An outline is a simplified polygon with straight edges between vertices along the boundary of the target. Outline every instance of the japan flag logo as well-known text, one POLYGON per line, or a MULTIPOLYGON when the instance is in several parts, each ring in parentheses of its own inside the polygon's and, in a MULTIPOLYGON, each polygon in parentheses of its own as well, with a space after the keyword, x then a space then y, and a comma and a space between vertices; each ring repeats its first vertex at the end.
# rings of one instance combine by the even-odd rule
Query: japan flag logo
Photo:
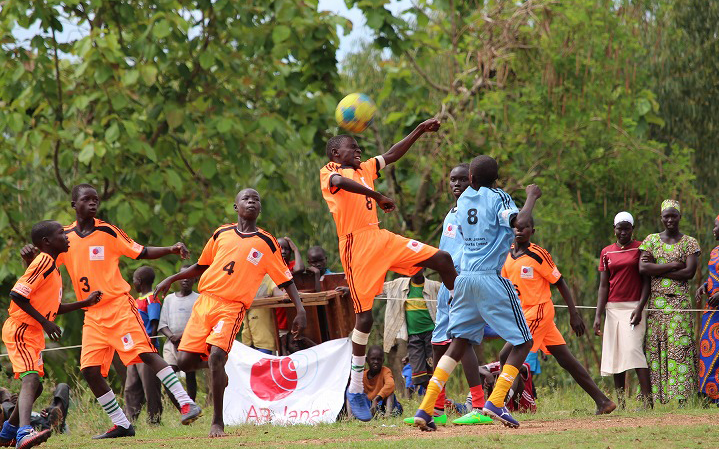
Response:
POLYGON ((407 248, 408 248, 416 253, 420 251, 424 245, 424 244, 415 240, 411 240, 406 244, 407 248))
POLYGON ((253 264, 253 265, 257 266, 263 256, 263 253, 256 249, 255 248, 251 248, 248 255, 246 260, 253 264))
POLYGON ((525 279, 533 279, 533 267, 529 266, 522 266, 521 269, 520 274, 520 278, 525 279))
POLYGON ((89 249, 89 259, 92 261, 100 261, 104 260, 104 246, 90 246, 89 249))
POLYGON ((265 358, 261 359, 252 366, 250 376, 250 386, 255 395, 262 400, 273 401, 277 401, 286 397, 296 390, 298 381, 297 369, 294 361, 290 357, 274 358, 275 359, 265 358))
POLYGON ((128 350, 134 347, 134 342, 130 333, 127 333, 121 338, 123 346, 125 350, 128 350))

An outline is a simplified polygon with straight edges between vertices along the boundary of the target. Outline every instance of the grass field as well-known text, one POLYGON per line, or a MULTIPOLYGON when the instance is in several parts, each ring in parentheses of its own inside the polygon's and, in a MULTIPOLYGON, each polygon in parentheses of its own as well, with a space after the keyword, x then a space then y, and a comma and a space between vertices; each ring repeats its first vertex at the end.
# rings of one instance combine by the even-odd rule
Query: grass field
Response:
MULTIPOLYGON (((136 425, 137 437, 105 441, 94 441, 89 437, 110 427, 109 421, 81 382, 75 392, 68 422, 71 434, 53 436, 43 447, 53 448, 114 447, 128 448, 189 447, 226 448, 241 446, 286 447, 295 445, 334 447, 416 447, 437 444, 465 447, 471 445, 495 447, 504 446, 541 448, 576 447, 605 448, 632 447, 719 447, 719 433, 715 432, 719 410, 715 407, 704 407, 698 400, 681 409, 672 404, 659 406, 650 411, 642 411, 638 402, 628 401, 626 410, 599 417, 593 416, 593 403, 577 386, 556 389, 539 387, 538 413, 531 415, 517 415, 523 425, 518 429, 507 429, 498 425, 475 427, 446 426, 433 433, 424 433, 403 424, 401 418, 378 420, 367 423, 353 421, 312 427, 306 426, 277 427, 248 425, 228 428, 229 437, 212 440, 206 437, 210 420, 210 410, 206 407, 204 416, 188 428, 179 424, 177 411, 167 402, 162 426, 146 425, 143 414, 136 425)), ((404 400, 405 416, 410 416, 417 406, 417 402, 404 400)), ((50 389, 48 384, 39 404, 46 403, 50 389)))

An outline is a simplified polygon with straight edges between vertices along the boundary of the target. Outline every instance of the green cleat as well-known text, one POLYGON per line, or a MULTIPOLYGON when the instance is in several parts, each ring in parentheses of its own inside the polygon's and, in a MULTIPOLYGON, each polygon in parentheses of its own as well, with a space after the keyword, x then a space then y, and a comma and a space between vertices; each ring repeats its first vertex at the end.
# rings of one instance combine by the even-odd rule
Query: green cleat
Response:
MULTIPOLYGON (((436 416, 432 419, 436 425, 446 425, 447 423, 447 419, 448 419, 446 414, 442 414, 444 415, 436 416)), ((415 424, 414 417, 407 417, 409 418, 404 418, 403 422, 407 425, 413 426, 415 424)))
POLYGON ((473 410, 463 416, 452 421, 453 424, 458 425, 477 425, 490 424, 494 421, 489 417, 482 415, 480 410, 473 410))

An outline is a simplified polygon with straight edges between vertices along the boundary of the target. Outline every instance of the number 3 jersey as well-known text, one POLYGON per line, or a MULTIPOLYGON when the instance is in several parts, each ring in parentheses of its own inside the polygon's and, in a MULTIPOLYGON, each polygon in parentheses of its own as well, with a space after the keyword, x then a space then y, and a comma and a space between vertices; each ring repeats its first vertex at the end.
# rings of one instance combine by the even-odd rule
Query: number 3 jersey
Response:
POLYGON ((208 241, 197 263, 209 267, 201 276, 198 289, 201 294, 208 294, 229 301, 241 302, 249 309, 265 274, 268 274, 279 288, 284 288, 293 282, 291 273, 282 258, 277 241, 271 234, 259 228, 256 232, 244 233, 239 231, 236 223, 220 226, 208 241))
POLYGON ((511 224, 512 220, 519 212, 510 195, 500 189, 481 187, 478 191, 469 186, 458 199, 456 217, 464 243, 460 269, 462 273, 491 270, 499 272, 503 265, 514 238, 514 234, 511 224))
POLYGON ((344 236, 360 229, 379 224, 375 201, 365 196, 340 189, 331 185, 331 179, 335 176, 343 176, 365 186, 374 191, 374 180, 380 176, 380 171, 385 165, 383 157, 378 156, 361 163, 359 168, 346 167, 334 162, 329 162, 320 171, 320 180, 323 197, 327 203, 335 221, 338 237, 344 236))

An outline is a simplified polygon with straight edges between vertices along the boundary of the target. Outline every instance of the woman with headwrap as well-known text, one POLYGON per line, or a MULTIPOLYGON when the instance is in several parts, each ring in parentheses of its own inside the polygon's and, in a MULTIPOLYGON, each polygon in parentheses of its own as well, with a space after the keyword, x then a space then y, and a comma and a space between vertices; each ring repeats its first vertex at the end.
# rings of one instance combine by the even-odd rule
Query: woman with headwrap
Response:
MULTIPOLYGON (((696 292, 697 303, 701 304, 702 298, 705 294, 708 298, 705 310, 702 317, 702 330, 700 335, 699 378, 699 391, 714 402, 719 404, 719 271, 719 245, 711 251, 709 263, 709 275, 707 280, 696 292)), ((719 241, 719 216, 714 220, 713 233, 715 239, 719 241)))
POLYGON ((650 376, 654 401, 665 403, 676 398, 682 404, 697 391, 696 364, 696 350, 693 335, 694 322, 693 314, 681 311, 692 307, 688 281, 695 276, 700 250, 698 242, 692 237, 683 234, 678 230, 681 217, 679 202, 673 200, 665 200, 661 206, 661 220, 665 229, 662 233, 648 235, 640 247, 642 251, 639 268, 641 274, 651 277, 650 310, 647 321, 646 348, 650 369, 650 376))
POLYGON ((647 313, 644 309, 650 294, 650 286, 649 277, 639 274, 640 248, 641 242, 633 239, 634 219, 629 212, 619 212, 614 219, 614 231, 617 241, 601 250, 599 266, 600 278, 597 308, 593 327, 596 335, 603 336, 602 347, 601 376, 613 376, 619 407, 624 408, 627 371, 634 369, 639 380, 643 400, 648 407, 652 407, 650 377, 644 350, 644 341, 647 313), (606 312, 604 331, 600 331, 602 315, 606 312))

